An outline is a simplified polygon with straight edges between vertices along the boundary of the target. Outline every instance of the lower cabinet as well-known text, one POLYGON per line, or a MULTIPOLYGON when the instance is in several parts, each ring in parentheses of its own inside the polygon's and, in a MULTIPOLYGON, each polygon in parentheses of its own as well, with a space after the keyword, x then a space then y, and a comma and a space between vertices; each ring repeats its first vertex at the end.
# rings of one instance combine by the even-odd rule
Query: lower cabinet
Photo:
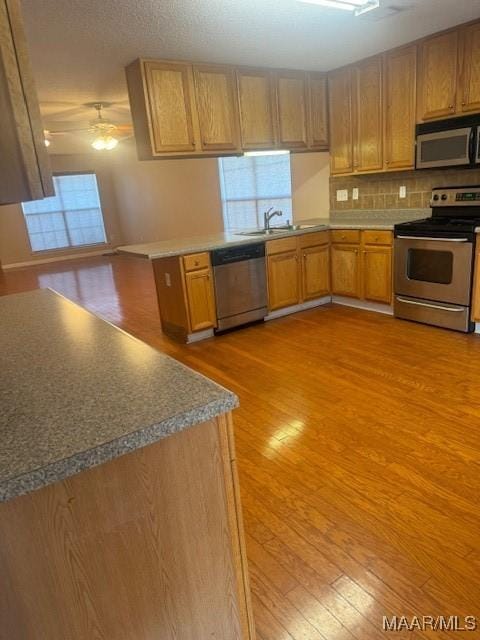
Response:
POLYGON ((216 319, 214 294, 210 268, 185 273, 185 279, 186 289, 190 326, 192 332, 198 331, 214 327, 216 323, 216 319))
POLYGON ((392 233, 388 231, 369 231, 336 230, 332 232, 331 263, 332 294, 387 304, 391 304, 392 296, 392 233))
POLYGON ((188 343, 196 332, 212 329, 216 326, 216 310, 212 271, 209 252, 203 252, 179 257, 166 257, 152 260, 162 328, 163 332, 173 338, 188 343))
POLYGON ((295 305, 327 295, 330 291, 329 242, 328 230, 274 240, 266 242, 269 309, 271 311, 295 305))
POLYGON ((480 323, 480 248, 477 247, 475 255, 475 268, 473 289, 472 300, 472 312, 471 321, 480 323))

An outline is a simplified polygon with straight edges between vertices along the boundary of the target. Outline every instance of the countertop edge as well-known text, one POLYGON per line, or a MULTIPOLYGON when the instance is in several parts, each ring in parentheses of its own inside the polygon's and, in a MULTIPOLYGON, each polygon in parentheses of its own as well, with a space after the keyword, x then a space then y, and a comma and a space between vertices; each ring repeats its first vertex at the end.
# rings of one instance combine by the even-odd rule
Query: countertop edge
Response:
POLYGON ((121 456, 155 443, 176 433, 180 433, 190 427, 206 422, 231 411, 239 406, 239 401, 236 395, 229 391, 225 390, 225 396, 199 407, 194 408, 182 414, 174 415, 159 423, 140 428, 122 437, 86 450, 64 459, 53 462, 44 467, 30 471, 3 481, 0 487, 0 503, 5 502, 66 479, 81 472, 113 460, 121 456))

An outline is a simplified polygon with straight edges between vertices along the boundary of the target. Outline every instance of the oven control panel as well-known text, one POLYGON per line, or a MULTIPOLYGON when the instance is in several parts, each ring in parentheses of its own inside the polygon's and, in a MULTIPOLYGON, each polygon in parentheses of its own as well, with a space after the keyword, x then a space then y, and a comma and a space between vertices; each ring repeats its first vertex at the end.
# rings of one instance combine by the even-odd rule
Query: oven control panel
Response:
POLYGON ((480 185, 473 185, 475 186, 461 187, 454 187, 436 188, 432 190, 432 195, 430 203, 431 207, 466 206, 480 206, 480 185))

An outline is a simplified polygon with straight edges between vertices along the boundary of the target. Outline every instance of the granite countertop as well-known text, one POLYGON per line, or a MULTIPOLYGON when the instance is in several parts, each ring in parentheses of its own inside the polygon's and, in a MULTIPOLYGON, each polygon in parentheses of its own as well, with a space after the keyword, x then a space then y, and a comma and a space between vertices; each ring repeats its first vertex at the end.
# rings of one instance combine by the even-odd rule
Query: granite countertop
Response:
POLYGON ((139 448, 235 408, 239 402, 234 394, 50 290, 36 291, 0 297, 0 351, 2 358, 0 373, 0 501, 5 501, 50 484, 139 448))
POLYGON ((315 218, 294 221, 302 227, 294 230, 278 230, 272 235, 247 235, 230 232, 224 232, 207 236, 188 237, 148 243, 120 246, 116 250, 121 253, 125 253, 152 259, 176 256, 245 244, 260 243, 277 238, 303 234, 317 231, 333 229, 360 229, 393 230, 395 224, 411 220, 430 216, 430 210, 392 210, 343 212, 332 212, 330 218, 315 218))

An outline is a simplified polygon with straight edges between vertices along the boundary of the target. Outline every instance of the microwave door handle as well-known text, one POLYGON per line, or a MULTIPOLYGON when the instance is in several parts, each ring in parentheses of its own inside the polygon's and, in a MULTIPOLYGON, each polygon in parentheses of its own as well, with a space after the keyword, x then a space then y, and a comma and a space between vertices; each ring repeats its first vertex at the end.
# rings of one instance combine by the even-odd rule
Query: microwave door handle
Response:
POLYGON ((472 127, 470 131, 469 137, 468 148, 469 160, 472 165, 476 163, 476 153, 477 145, 478 127, 472 127))
POLYGON ((396 239, 415 240, 431 241, 440 242, 455 242, 460 243, 469 242, 468 238, 448 238, 430 237, 426 237, 408 236, 398 235, 396 239))
POLYGON ((396 296, 397 301, 407 304, 435 309, 440 310, 451 312, 464 312, 465 309, 456 307, 457 308, 448 307, 440 305, 436 305, 423 302, 415 301, 403 298, 399 296, 396 296))

